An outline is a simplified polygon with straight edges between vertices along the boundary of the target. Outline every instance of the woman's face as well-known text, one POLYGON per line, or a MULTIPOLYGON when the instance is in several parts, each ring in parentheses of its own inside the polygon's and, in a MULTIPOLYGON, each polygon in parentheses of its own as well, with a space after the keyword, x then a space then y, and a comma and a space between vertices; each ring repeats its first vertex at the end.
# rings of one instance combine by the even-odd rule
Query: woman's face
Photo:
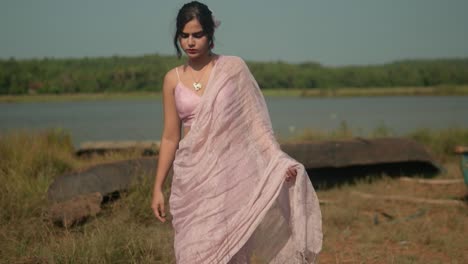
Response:
POLYGON ((196 59, 204 56, 208 54, 210 50, 208 37, 205 34, 201 25, 197 19, 193 19, 187 23, 186 23, 179 37, 179 42, 181 47, 190 59, 196 59))

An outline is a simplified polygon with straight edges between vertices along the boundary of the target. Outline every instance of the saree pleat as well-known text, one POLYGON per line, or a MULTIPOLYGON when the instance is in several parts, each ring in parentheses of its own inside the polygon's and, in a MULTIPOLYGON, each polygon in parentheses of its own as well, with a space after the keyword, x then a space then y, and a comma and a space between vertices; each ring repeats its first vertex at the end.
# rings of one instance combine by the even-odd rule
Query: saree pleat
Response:
POLYGON ((318 200, 304 166, 282 151, 274 136, 265 100, 255 80, 242 59, 232 56, 220 56, 211 72, 207 86, 199 104, 195 110, 195 116, 190 131, 179 143, 173 166, 173 180, 169 202, 175 234, 174 243, 177 263, 249 263, 252 258, 257 263, 315 263, 322 244, 321 215, 318 200), (297 175, 294 181, 285 182, 286 171, 291 166, 297 169, 297 175))

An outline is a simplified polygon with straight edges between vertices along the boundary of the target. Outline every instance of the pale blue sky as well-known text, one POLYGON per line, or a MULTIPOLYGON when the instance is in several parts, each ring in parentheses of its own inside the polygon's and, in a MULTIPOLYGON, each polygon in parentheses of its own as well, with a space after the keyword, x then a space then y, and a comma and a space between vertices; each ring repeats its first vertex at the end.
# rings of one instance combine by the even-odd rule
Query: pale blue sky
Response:
MULTIPOLYGON (((204 0, 222 23, 216 34, 216 52, 241 56, 245 59, 260 61, 283 60, 289 62, 313 61, 328 65, 371 64, 384 63, 400 59, 413 58, 468 57, 468 0, 291 0, 287 1, 271 0, 204 0)), ((127 0, 0 0, 0 58, 84 57, 107 56, 116 55, 173 54, 172 37, 177 11, 185 1, 127 0)))

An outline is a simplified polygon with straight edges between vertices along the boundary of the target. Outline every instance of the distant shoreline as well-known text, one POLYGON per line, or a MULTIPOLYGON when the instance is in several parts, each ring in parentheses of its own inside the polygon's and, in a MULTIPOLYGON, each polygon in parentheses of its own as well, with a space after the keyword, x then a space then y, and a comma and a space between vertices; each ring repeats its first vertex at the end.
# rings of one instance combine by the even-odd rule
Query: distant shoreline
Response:
MULTIPOLYGON (((438 86, 436 87, 399 87, 377 88, 335 88, 299 89, 295 88, 289 89, 262 89, 264 96, 281 97, 360 97, 383 96, 468 96, 468 86, 438 86)), ((117 92, 115 93, 87 93, 65 94, 46 94, 24 95, 0 95, 0 103, 46 102, 58 102, 81 101, 110 100, 139 100, 143 99, 154 100, 159 100, 162 94, 158 92, 135 92, 121 93, 117 92)))

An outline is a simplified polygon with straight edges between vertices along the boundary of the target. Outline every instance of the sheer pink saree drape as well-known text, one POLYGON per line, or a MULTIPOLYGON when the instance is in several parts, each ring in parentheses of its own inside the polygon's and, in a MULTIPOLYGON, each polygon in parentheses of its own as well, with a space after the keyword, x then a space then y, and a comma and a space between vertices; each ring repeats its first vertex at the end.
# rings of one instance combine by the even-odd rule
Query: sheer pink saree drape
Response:
POLYGON ((208 85, 195 112, 195 117, 190 132, 180 142, 173 165, 174 174, 169 202, 175 233, 174 245, 177 263, 248 263, 251 259, 255 263, 314 263, 322 245, 321 214, 317 197, 303 165, 281 151, 275 139, 264 98, 255 80, 242 59, 232 56, 221 56, 212 70, 208 85), (298 170, 295 181, 285 182, 286 169, 292 165, 298 170))

